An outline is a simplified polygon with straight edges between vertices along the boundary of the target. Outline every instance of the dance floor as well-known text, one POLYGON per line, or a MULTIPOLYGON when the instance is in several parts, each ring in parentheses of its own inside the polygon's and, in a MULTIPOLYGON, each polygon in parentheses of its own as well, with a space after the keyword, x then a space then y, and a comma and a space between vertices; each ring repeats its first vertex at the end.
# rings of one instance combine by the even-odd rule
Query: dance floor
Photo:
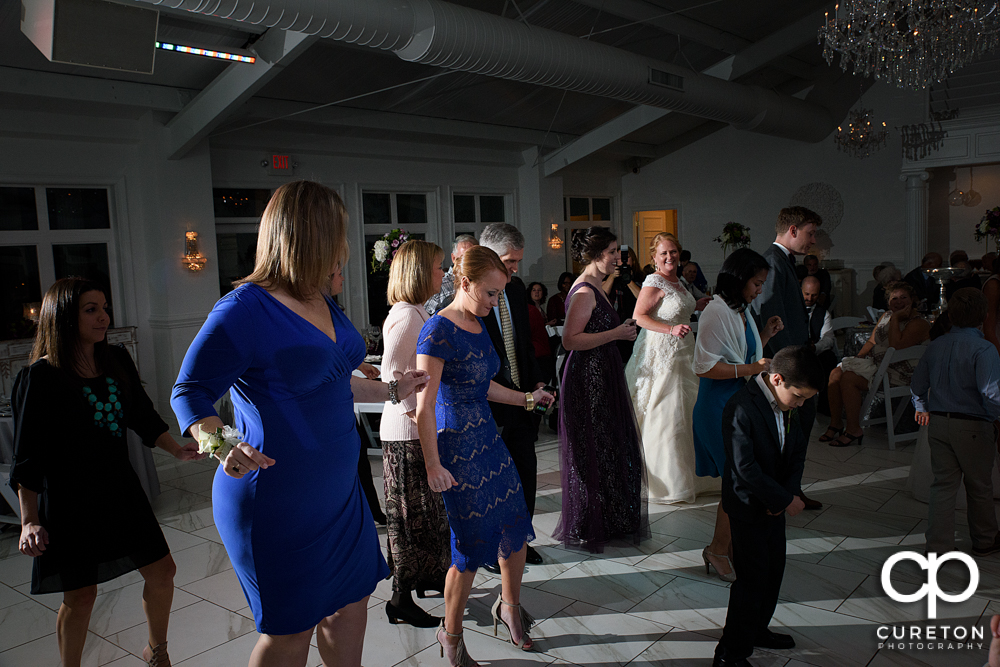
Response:
MULTIPOLYGON (((500 589, 499 577, 478 573, 464 622, 469 653, 485 666, 543 665, 708 667, 725 618, 730 585, 705 573, 700 554, 711 538, 718 496, 703 498, 694 506, 649 506, 653 537, 638 547, 608 549, 598 556, 562 549, 550 537, 560 513, 558 443, 547 430, 538 441, 539 479, 535 544, 546 563, 526 568, 522 601, 539 622, 532 633, 538 652, 525 653, 495 637, 489 609, 500 589)), ((909 624, 925 617, 926 603, 898 604, 886 597, 879 583, 882 564, 892 553, 908 549, 922 551, 927 508, 904 491, 913 445, 890 452, 880 431, 871 431, 863 446, 837 449, 812 441, 804 481, 807 495, 824 503, 823 510, 803 513, 788 521, 788 558, 780 603, 771 627, 793 635, 798 647, 788 651, 757 651, 751 662, 759 666, 976 666, 985 663, 989 629, 982 650, 920 652, 879 649, 876 628, 882 624, 909 624)), ((178 568, 170 631, 170 654, 175 667, 244 666, 257 637, 247 605, 213 523, 210 494, 214 463, 180 464, 156 451, 163 492, 154 505, 178 568)), ((28 596, 31 560, 17 553, 15 531, 0 535, 0 667, 57 666, 56 613, 61 595, 28 596)), ((84 658, 87 666, 141 667, 139 655, 146 639, 139 575, 134 573, 100 587, 84 658)), ((370 599, 363 664, 367 667, 442 665, 433 630, 388 624, 384 609, 392 584, 385 580, 370 599)), ((938 624, 970 626, 1000 612, 1000 557, 978 560, 982 579, 975 595, 961 604, 938 603, 938 624)), ((902 566, 897 569, 902 592, 914 591, 927 576, 902 566)), ((965 589, 962 576, 946 569, 940 579, 945 590, 965 589)), ((969 549, 964 513, 956 516, 961 548, 969 549)), ((431 613, 443 613, 440 596, 420 601, 431 613)), ((373 458, 377 486, 381 490, 381 462, 373 458)), ((322 664, 313 647, 308 665, 322 664)), ((821 434, 825 421, 821 418, 813 434, 821 434)))

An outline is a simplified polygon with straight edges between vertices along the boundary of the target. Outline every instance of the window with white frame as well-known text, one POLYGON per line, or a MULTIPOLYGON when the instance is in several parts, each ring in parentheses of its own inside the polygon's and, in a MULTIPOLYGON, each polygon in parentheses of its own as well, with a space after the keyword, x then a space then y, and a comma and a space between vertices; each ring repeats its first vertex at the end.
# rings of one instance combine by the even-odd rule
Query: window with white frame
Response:
POLYGON ((605 197, 564 197, 564 222, 612 222, 612 199, 605 197))
POLYGON ((454 233, 456 237, 463 234, 471 234, 478 238, 485 226, 489 223, 508 222, 508 212, 511 207, 509 194, 477 194, 455 193, 453 197, 453 203, 454 233))
POLYGON ((0 341, 33 336, 42 295, 57 279, 75 276, 91 279, 103 287, 111 307, 112 325, 116 327, 113 306, 120 296, 117 261, 113 237, 110 192, 108 187, 0 186, 0 278, 0 341))
POLYGON ((260 218, 271 196, 271 189, 262 188, 213 188, 213 199, 216 222, 217 263, 221 296, 231 291, 233 282, 252 273, 255 263, 257 241, 260 218))
POLYGON ((380 326, 388 314, 389 308, 386 298, 388 283, 388 271, 375 271, 372 260, 375 242, 394 229, 405 230, 412 239, 425 239, 429 230, 428 197, 427 192, 391 192, 363 191, 362 196, 362 215, 364 227, 364 235, 368 312, 368 321, 375 326, 380 326))

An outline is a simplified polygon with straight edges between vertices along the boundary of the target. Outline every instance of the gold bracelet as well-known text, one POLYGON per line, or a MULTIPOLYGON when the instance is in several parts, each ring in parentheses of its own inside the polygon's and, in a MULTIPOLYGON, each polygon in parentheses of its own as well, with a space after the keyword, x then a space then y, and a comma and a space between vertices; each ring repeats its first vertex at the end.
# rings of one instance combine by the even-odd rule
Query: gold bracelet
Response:
POLYGON ((532 393, 526 391, 525 396, 526 403, 525 410, 531 412, 534 408, 534 398, 532 393))

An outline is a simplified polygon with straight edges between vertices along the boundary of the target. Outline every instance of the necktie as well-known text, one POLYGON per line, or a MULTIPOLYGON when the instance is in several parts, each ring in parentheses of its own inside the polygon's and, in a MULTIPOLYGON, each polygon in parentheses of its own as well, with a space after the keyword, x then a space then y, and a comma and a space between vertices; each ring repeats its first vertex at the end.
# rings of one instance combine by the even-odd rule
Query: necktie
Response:
POLYGON ((794 255, 790 253, 789 252, 788 258, 793 267, 796 265, 796 260, 794 255))
POLYGON ((499 295, 499 309, 502 333, 507 356, 511 370, 511 375, 513 383, 516 388, 520 388, 520 377, 516 354, 512 324, 506 301, 505 294, 502 290, 499 295))

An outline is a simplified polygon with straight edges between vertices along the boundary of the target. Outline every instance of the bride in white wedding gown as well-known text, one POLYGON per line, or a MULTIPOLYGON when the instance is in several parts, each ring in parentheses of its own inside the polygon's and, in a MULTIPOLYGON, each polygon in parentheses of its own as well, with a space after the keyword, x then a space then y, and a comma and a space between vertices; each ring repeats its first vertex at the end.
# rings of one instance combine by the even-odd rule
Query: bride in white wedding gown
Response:
POLYGON ((635 310, 634 318, 642 329, 636 340, 634 351, 626 368, 626 377, 642 438, 650 503, 694 502, 696 495, 720 490, 720 479, 696 476, 692 416, 699 389, 699 381, 692 368, 695 343, 689 319, 696 309, 703 308, 708 299, 699 302, 680 284, 676 272, 681 249, 679 241, 672 234, 659 234, 653 239, 652 260, 657 270, 644 281, 635 310))

